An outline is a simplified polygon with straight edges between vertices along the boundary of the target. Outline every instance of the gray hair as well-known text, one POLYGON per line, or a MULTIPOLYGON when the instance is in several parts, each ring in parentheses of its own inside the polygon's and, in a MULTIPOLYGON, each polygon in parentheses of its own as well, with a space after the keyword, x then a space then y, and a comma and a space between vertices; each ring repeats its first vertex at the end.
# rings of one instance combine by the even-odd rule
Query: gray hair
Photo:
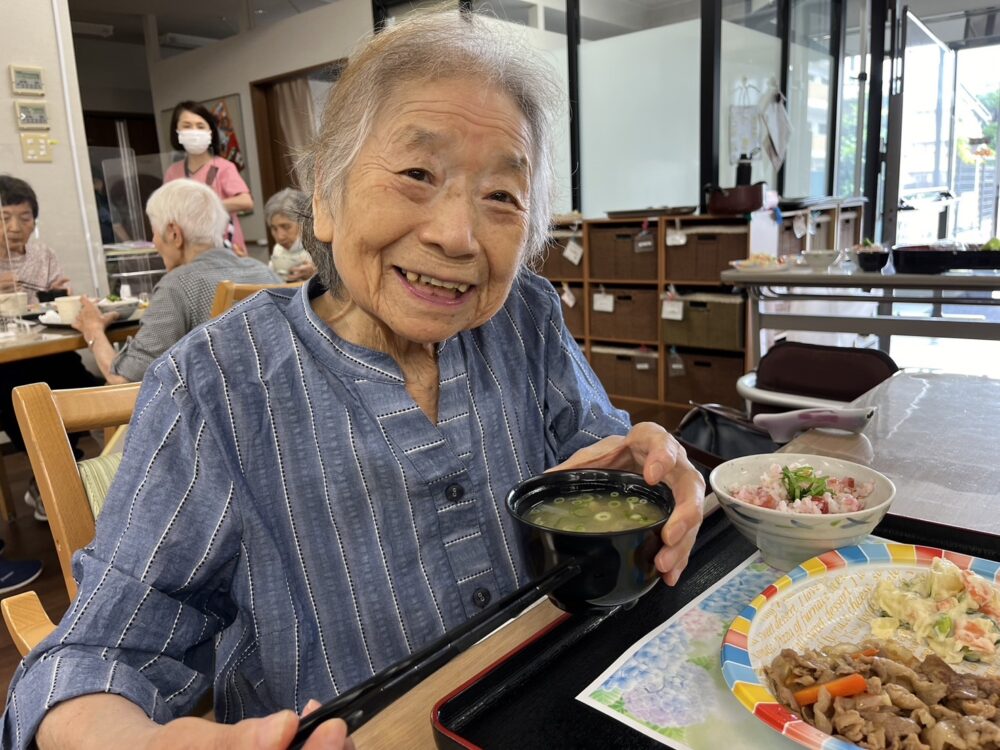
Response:
POLYGON ((205 184, 189 179, 179 179, 165 183, 150 195, 146 205, 146 211, 154 231, 161 232, 168 223, 175 223, 181 230, 188 245, 223 247, 223 240, 230 218, 217 194, 205 184))
MULTIPOLYGON (((536 52, 502 21, 484 18, 477 13, 442 11, 413 15, 375 35, 352 56, 324 107, 319 133, 297 164, 300 186, 323 202, 336 198, 338 207, 343 205, 347 177, 383 105, 400 87, 418 81, 431 81, 473 77, 506 93, 516 102, 527 122, 531 138, 528 233, 521 257, 522 269, 539 257, 545 250, 554 190, 552 126, 559 89, 552 71, 538 59, 536 52)), ((310 205, 307 220, 303 222, 303 243, 312 257, 321 280, 331 291, 340 287, 329 244, 318 241, 313 234, 310 205)))
POLYGON ((301 222, 309 197, 301 191, 293 188, 286 188, 271 196, 264 205, 265 221, 268 226, 274 217, 282 215, 297 222, 301 222))

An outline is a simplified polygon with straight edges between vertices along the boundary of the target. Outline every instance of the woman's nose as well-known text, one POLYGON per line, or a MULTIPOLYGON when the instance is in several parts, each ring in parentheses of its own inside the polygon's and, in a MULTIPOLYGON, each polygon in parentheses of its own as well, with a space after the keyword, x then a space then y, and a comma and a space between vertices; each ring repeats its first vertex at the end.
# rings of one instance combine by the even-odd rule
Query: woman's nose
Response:
POLYGON ((436 245, 447 255, 457 257, 477 254, 481 250, 476 235, 476 214, 473 199, 466 191, 456 188, 444 191, 430 207, 431 216, 424 225, 420 239, 427 244, 436 245))

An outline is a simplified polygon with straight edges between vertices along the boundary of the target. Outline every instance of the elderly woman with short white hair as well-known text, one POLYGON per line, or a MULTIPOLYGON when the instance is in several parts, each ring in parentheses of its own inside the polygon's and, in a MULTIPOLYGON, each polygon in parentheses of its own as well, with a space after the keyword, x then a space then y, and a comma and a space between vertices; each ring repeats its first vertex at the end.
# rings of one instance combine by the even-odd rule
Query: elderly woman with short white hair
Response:
POLYGON ((305 281, 316 272, 308 252, 302 244, 301 231, 302 216, 308 204, 308 198, 303 192, 290 188, 285 188, 269 198, 265 205, 265 221, 275 242, 268 266, 285 282, 305 281))
POLYGON ((117 318, 117 313, 102 314, 94 302, 84 297, 81 312, 73 326, 82 333, 108 383, 118 383, 140 381, 151 363, 194 328, 208 320, 218 284, 225 279, 241 283, 270 284, 280 283, 278 277, 257 260, 238 256, 223 245, 223 237, 229 222, 229 216, 215 192, 206 186, 192 180, 181 179, 164 184, 149 197, 146 209, 153 231, 153 242, 168 271, 155 286, 149 306, 141 320, 138 334, 117 353, 106 335, 106 327, 117 318))
MULTIPOLYGON (((53 635, 29 655, 15 677, 3 728, 4 745, 23 749, 37 735, 39 747, 287 747, 296 730, 297 714, 350 689, 443 635, 531 580, 517 527, 501 506, 511 486, 553 467, 612 467, 640 471, 649 483, 667 482, 677 501, 655 563, 670 586, 685 567, 701 518, 704 483, 675 441, 658 424, 632 424, 605 393, 564 324, 556 291, 526 267, 545 245, 552 193, 551 105, 558 100, 551 77, 528 51, 473 14, 441 13, 407 20, 377 35, 349 63, 324 111, 320 134, 302 169, 303 182, 312 192, 313 219, 302 227, 319 272, 306 286, 261 294, 189 335, 152 366, 144 382, 123 463, 98 524, 97 538, 74 562, 81 579, 77 599, 53 635), (217 723, 184 717, 213 682, 217 723)), ((342 747, 346 725, 335 719, 318 726, 305 747, 342 747)))

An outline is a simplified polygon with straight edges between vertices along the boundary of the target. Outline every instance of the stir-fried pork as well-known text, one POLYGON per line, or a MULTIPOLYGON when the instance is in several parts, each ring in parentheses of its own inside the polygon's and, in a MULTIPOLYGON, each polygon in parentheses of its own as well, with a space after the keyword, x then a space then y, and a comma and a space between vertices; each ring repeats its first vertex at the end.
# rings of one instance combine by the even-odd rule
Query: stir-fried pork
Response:
POLYGON ((867 750, 1000 750, 1000 679, 956 672, 938 656, 932 654, 921 661, 896 644, 867 642, 859 646, 842 646, 800 654, 789 649, 783 650, 766 671, 772 690, 780 701, 821 730, 852 742, 867 750), (828 684, 854 673, 863 677, 852 690, 841 690, 828 684), (812 698, 798 691, 812 687, 812 698), (797 692, 805 705, 798 704, 797 692))

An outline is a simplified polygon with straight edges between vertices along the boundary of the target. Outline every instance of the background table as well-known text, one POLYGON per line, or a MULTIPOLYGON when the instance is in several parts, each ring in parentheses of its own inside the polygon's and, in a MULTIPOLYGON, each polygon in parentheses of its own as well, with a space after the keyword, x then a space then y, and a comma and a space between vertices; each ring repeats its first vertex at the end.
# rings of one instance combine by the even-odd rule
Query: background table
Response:
MULTIPOLYGON (((13 337, 0 339, 0 363, 12 362, 64 352, 88 348, 82 334, 70 329, 34 328, 30 333, 13 337)), ((108 339, 114 343, 125 341, 129 337, 135 335, 140 325, 136 322, 132 324, 115 326, 107 330, 108 339)))
POLYGON ((760 329, 793 330, 874 334, 884 338, 893 335, 978 339, 1000 339, 1000 322, 967 320, 942 317, 939 313, 932 317, 920 318, 891 315, 891 303, 934 303, 938 309, 944 291, 964 291, 981 293, 970 297, 946 300, 948 304, 961 305, 1000 306, 1000 298, 994 298, 991 293, 1000 287, 1000 273, 992 271, 960 272, 933 275, 868 273, 836 274, 806 270, 792 269, 773 272, 724 271, 721 275, 722 282, 746 289, 748 293, 748 357, 752 368, 760 359, 760 329), (781 313, 761 311, 761 303, 771 301, 871 302, 880 304, 879 314, 867 317, 781 313), (913 294, 918 291, 931 292, 931 296, 913 294), (875 296, 867 290, 876 290, 881 293, 875 296))

